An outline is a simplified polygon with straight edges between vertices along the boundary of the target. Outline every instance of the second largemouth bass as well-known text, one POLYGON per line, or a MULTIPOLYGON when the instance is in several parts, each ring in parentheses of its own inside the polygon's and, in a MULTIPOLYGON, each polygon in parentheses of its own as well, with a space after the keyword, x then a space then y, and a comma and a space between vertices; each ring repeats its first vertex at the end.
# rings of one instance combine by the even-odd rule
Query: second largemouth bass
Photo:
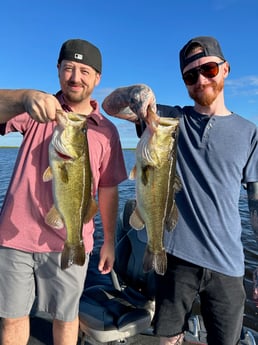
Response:
POLYGON ((171 231, 175 226, 178 220, 178 213, 175 201, 175 194, 181 187, 180 181, 176 174, 176 162, 177 140, 179 129, 179 120, 175 118, 164 118, 157 116, 149 107, 147 118, 148 119, 147 126, 141 137, 136 149, 136 165, 130 174, 130 178, 136 178, 136 207, 130 218, 130 225, 135 229, 139 230, 146 226, 148 241, 144 257, 143 267, 146 272, 153 269, 159 274, 164 275, 167 267, 167 259, 165 250, 163 244, 163 238, 165 229, 171 231))

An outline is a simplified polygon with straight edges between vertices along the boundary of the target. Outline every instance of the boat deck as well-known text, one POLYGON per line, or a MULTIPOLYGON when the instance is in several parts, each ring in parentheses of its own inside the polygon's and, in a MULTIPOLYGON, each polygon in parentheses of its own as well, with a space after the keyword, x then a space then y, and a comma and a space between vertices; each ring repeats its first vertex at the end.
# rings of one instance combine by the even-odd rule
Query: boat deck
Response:
MULTIPOLYGON (((28 345, 53 345, 52 336, 52 323, 50 319, 45 315, 37 315, 31 319, 31 334, 30 339, 28 345)), ((126 342, 127 345, 159 345, 159 339, 155 337, 147 335, 138 334, 138 335, 128 338, 126 342)), ((101 345, 101 343, 97 342, 92 339, 87 339, 84 345, 101 345)), ((258 332, 253 332, 257 345, 258 343, 258 332)), ((191 345, 187 342, 184 342, 184 345, 191 345)), ((78 345, 81 345, 79 338, 78 345)))

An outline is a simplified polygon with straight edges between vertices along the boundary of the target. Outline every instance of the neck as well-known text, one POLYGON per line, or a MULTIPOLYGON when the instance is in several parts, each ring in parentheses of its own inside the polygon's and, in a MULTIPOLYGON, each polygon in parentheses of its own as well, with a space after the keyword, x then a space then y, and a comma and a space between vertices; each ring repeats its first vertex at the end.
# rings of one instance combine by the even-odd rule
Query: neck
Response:
POLYGON ((232 114, 232 112, 224 106, 220 107, 206 106, 202 106, 198 104, 195 104, 194 107, 195 111, 199 113, 204 115, 208 115, 212 116, 213 115, 224 116, 228 116, 232 114))
POLYGON ((72 111, 80 114, 88 116, 93 110, 94 109, 90 101, 90 99, 85 100, 80 102, 73 102, 66 100, 66 104, 72 109, 72 111))
POLYGON ((93 107, 90 105, 84 106, 81 104, 69 104, 69 105, 73 110, 73 111, 78 113, 84 115, 88 116, 93 110, 93 107))

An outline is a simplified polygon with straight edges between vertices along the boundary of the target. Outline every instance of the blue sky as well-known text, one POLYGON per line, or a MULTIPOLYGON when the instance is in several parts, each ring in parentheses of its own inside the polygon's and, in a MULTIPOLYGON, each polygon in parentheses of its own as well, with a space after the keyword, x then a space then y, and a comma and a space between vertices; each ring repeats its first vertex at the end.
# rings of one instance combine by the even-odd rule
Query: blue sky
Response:
MULTIPOLYGON (((103 69, 102 80, 93 95, 100 102, 116 87, 144 82, 153 88, 159 103, 175 105, 193 104, 189 98, 179 72, 178 53, 181 48, 190 38, 200 35, 212 35, 220 41, 225 56, 231 65, 231 72, 226 83, 225 94, 226 104, 228 108, 258 124, 258 0, 186 0, 182 1, 172 0, 122 0, 79 0, 75 1, 57 0, 34 1, 30 0, 11 0, 1 3, 0 22, 0 44, 1 48, 0 59, 1 69, 0 88, 33 88, 55 93, 59 88, 56 65, 59 49, 64 41, 71 38, 82 38, 90 41, 99 47, 103 56, 103 69)), ((138 141, 132 124, 126 121, 108 117, 117 125, 123 147, 135 147, 138 141)), ((20 145, 21 137, 16 134, 0 137, 0 145, 20 145)))

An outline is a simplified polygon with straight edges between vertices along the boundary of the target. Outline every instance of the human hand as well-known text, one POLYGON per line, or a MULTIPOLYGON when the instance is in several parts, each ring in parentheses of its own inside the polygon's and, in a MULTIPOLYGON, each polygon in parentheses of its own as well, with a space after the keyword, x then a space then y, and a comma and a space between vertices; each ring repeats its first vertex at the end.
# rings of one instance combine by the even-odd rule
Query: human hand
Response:
POLYGON ((42 123, 51 121, 56 120, 56 116, 57 112, 62 112, 61 106, 57 99, 53 95, 39 91, 33 90, 26 90, 24 93, 23 100, 25 111, 30 114, 31 117, 35 120, 42 123))
POLYGON ((106 274, 110 273, 113 267, 115 258, 114 249, 114 245, 112 244, 108 244, 104 243, 100 251, 100 258, 98 266, 98 268, 101 273, 102 274, 106 274))
POLYGON ((256 300, 257 304, 256 302, 256 306, 258 309, 258 267, 254 270, 253 275, 253 298, 255 302, 256 300))
POLYGON ((115 90, 108 96, 104 100, 102 104, 103 108, 107 114, 134 122, 136 122, 140 119, 145 120, 147 116, 147 109, 150 107, 156 113, 156 101, 155 96, 153 92, 150 87, 144 84, 139 84, 127 87, 119 88, 115 90))

